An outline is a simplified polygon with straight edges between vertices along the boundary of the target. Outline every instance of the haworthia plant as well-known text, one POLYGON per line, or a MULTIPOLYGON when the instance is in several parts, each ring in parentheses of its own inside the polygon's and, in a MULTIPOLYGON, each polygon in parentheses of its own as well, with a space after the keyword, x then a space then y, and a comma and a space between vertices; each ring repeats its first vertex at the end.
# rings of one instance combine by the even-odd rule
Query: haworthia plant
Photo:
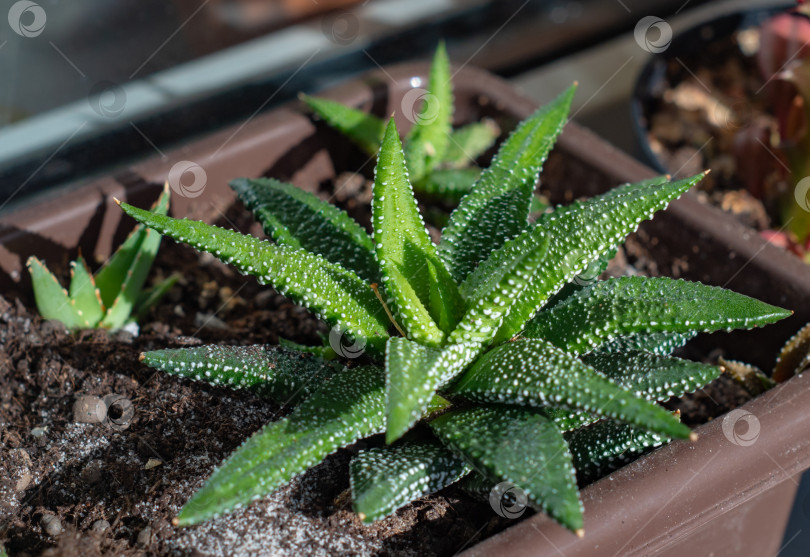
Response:
MULTIPOLYGON (((474 162, 494 144, 500 132, 498 127, 491 119, 473 123, 453 130, 454 101, 449 60, 443 44, 436 51, 432 64, 426 90, 412 89, 402 101, 402 110, 413 125, 403 141, 410 181, 415 190, 441 199, 456 202, 469 192, 481 172, 474 162)), ((349 107, 328 99, 301 95, 302 99, 313 113, 347 137, 369 156, 376 156, 381 145, 386 126, 384 120, 355 108, 349 107)))
POLYGON ((310 194, 273 180, 235 180, 233 187, 262 223, 271 240, 261 240, 198 222, 177 220, 122 204, 124 212, 159 232, 213 254, 288 296, 366 350, 345 352, 340 345, 311 349, 286 342, 284 347, 197 348, 148 352, 141 357, 147 365, 192 378, 256 391, 296 407, 288 417, 268 425, 235 452, 181 511, 178 524, 193 524, 244 505, 268 493, 339 448, 381 432, 386 435, 353 458, 350 468, 354 508, 365 522, 382 518, 411 500, 450 485, 471 471, 465 482, 518 485, 533 508, 541 509, 573 531, 582 534, 582 509, 576 485, 577 467, 587 476, 670 438, 688 438, 694 434, 657 402, 700 388, 719 374, 719 368, 668 356, 698 332, 766 325, 791 313, 727 290, 671 279, 637 277, 581 281, 577 276, 594 264, 601 271, 617 246, 642 222, 697 183, 703 175, 670 183, 666 177, 623 186, 587 201, 557 208, 533 223, 529 220, 531 199, 540 168, 567 118, 573 88, 518 126, 451 216, 438 247, 430 239, 413 196, 409 164, 432 166, 440 153, 454 151, 441 139, 447 125, 412 133, 402 146, 394 121, 379 126, 357 118, 350 127, 358 142, 378 146, 370 235, 345 214, 310 194), (430 146, 417 163, 405 150, 419 140, 430 146), (348 362, 322 360, 317 354, 344 356, 348 362))
MULTIPOLYGON (((147 290, 143 288, 160 244, 161 234, 140 223, 94 276, 82 255, 71 263, 71 277, 69 289, 63 288, 56 277, 49 271, 44 262, 33 256, 28 259, 27 266, 31 277, 36 303, 41 316, 46 319, 57 319, 71 330, 95 328, 119 329, 143 315, 154 306, 176 281, 178 277, 174 274, 147 290)), ((169 205, 169 190, 166 184, 152 210, 153 214, 166 215, 169 205)))

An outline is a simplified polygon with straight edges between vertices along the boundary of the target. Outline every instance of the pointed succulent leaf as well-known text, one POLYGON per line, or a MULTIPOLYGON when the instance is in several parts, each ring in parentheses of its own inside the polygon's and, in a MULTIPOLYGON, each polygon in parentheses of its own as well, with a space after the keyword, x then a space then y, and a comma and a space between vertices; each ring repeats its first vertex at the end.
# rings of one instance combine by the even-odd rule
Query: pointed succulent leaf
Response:
POLYGON ((431 422, 430 427, 443 443, 466 458, 475 469, 502 481, 510 482, 522 489, 530 500, 563 525, 573 531, 581 531, 583 524, 583 508, 578 496, 571 456, 561 433, 552 422, 542 415, 527 409, 492 406, 482 406, 473 408, 449 411, 431 422))
POLYGON ((773 374, 773 379, 777 382, 783 382, 804 370, 810 363, 810 323, 808 323, 786 342, 781 351, 777 359, 773 374))
POLYGON ((225 386, 235 389, 249 389, 284 404, 302 399, 342 368, 338 364, 325 361, 311 354, 306 354, 278 346, 265 345, 237 346, 210 345, 188 348, 155 350, 140 354, 140 360, 147 366, 176 375, 205 382, 217 386, 225 386))
POLYGON ((776 386, 776 382, 755 366, 747 364, 743 362, 731 360, 727 360, 721 357, 718 362, 724 372, 728 374, 732 379, 743 387, 753 398, 776 386))
POLYGON ((388 321, 382 308, 369 286, 353 273, 314 254, 273 244, 267 241, 203 223, 153 214, 122 203, 121 208, 135 219, 178 241, 186 242, 197 249, 211 253, 223 261, 236 267, 240 272, 256 276, 261 284, 269 284, 294 301, 301 304, 333 326, 337 325, 358 338, 366 339, 368 349, 373 353, 382 354, 387 336, 388 321))
POLYGON ((423 100, 422 107, 417 115, 415 106, 410 108, 412 114, 405 114, 415 123, 405 139, 407 164, 413 183, 422 184, 425 178, 444 157, 452 128, 453 107, 453 95, 449 61, 444 44, 440 43, 437 48, 430 68, 427 93, 414 100, 423 100))
POLYGON ((581 482, 588 483, 611 472, 651 448, 664 444, 669 439, 636 426, 610 420, 604 420, 590 426, 565 433, 564 436, 572 456, 577 475, 581 482))
POLYGON ((377 255, 386 292, 393 303, 395 316, 410 337, 426 345, 437 346, 443 341, 444 335, 435 322, 428 309, 430 305, 429 294, 432 281, 426 259, 433 259, 437 271, 444 269, 435 252, 435 247, 430 238, 418 209, 407 175, 402 149, 393 118, 386 129, 375 172, 372 203, 372 219, 377 255))
POLYGON ((300 248, 322 256, 326 259, 356 273, 360 277, 370 282, 379 282, 379 267, 375 259, 373 242, 365 230, 347 214, 335 206, 291 184, 268 178, 250 179, 240 178, 229 183, 243 202, 263 225, 265 233, 279 243, 292 248, 300 248))
POLYGON ((650 401, 664 401, 671 397, 678 397, 701 388, 718 377, 722 371, 720 367, 669 356, 661 356, 642 351, 628 351, 630 352, 595 353, 584 356, 583 361, 609 378, 622 387, 640 397, 650 401))
POLYGON ((479 122, 474 122, 455 130, 451 134, 442 163, 452 168, 463 168, 474 164, 476 159, 489 149, 494 144, 500 133, 497 123, 490 119, 485 119, 479 122))
POLYGON ((430 259, 426 260, 430 274, 432 286, 430 290, 430 308, 431 314, 435 315, 437 323, 440 329, 447 333, 451 332, 456 326, 464 313, 465 303, 456 285, 443 268, 438 266, 441 262, 430 259))
POLYGON ((699 283, 660 277, 621 277, 596 283, 576 293, 549 310, 540 312, 525 328, 523 336, 531 338, 542 338, 568 352, 581 354, 617 337, 636 333, 665 332, 679 333, 729 331, 738 328, 750 328, 775 322, 790 315, 790 312, 732 291, 699 283))
POLYGON ((604 353, 617 352, 624 352, 640 350, 663 356, 669 355, 674 350, 683 346, 690 340, 696 336, 696 332, 679 333, 665 332, 654 332, 652 333, 637 333, 619 337, 601 344, 594 349, 594 352, 604 353))
MULTIPOLYGON (((123 285, 146 236, 147 226, 139 225, 134 228, 127 238, 115 251, 95 275, 95 281, 105 308, 111 308, 122 289, 123 285)), ((167 215, 170 197, 169 183, 166 183, 157 201, 151 209, 152 213, 167 215)))
POLYGON ((540 109, 520 125, 501 146, 490 167, 484 170, 469 194, 463 198, 451 217, 450 223, 442 232, 439 254, 455 280, 461 283, 480 261, 484 259, 507 240, 516 236, 527 227, 530 203, 540 170, 566 120, 574 90, 572 86, 550 104, 540 109))
POLYGON ((433 170, 419 189, 420 192, 445 200, 458 202, 464 196, 468 194, 473 185, 480 175, 481 171, 477 166, 470 168, 433 170))
POLYGON ((372 367, 356 367, 336 374, 296 408, 287 418, 268 424, 250 438, 226 460, 183 508, 176 520, 178 525, 192 525, 235 508, 241 507, 273 491, 294 477, 320 462, 331 453, 362 438, 381 432, 384 428, 384 377, 381 369, 372 367))
POLYGON ((464 460, 435 440, 405 441, 404 443, 363 451, 353 459, 350 465, 350 472, 353 506, 362 521, 369 523, 389 515, 399 508, 414 500, 449 486, 470 472, 471 468, 464 460))
POLYGON ((447 339, 453 343, 474 341, 484 346, 490 342, 494 332, 499 329, 513 302, 534 281, 537 270, 542 267, 549 254, 549 239, 542 229, 534 228, 524 232, 516 238, 508 241, 498 250, 494 252, 470 275, 461 288, 462 295, 466 297, 468 309, 458 326, 447 339))
POLYGON ((140 296, 155 257, 161 242, 161 235, 157 230, 147 229, 143 233, 143 238, 127 272, 118 294, 101 321, 100 326, 112 329, 122 328, 130 318, 140 296))
POLYGON ((395 337, 388 340, 386 359, 387 382, 386 389, 386 413, 387 419, 386 442, 391 443, 402 435, 424 415, 436 390, 443 386, 464 369, 474 358, 477 353, 477 345, 469 344, 450 345, 441 349, 433 349, 400 337, 395 337))
POLYGON ((325 360, 334 360, 338 355, 328 342, 324 345, 317 345, 313 346, 301 344, 292 341, 281 337, 279 337, 279 346, 299 352, 311 354, 325 360))
POLYGON ((77 329, 82 327, 82 318, 77 314, 76 310, 69 297, 68 293, 61 285, 56 278, 38 258, 31 256, 27 261, 27 267, 31 277, 35 300, 38 310, 42 318, 59 320, 69 329, 77 329))
MULTIPOLYGON (((583 361, 605 375, 625 390, 651 402, 667 400, 670 396, 679 396, 703 387, 718 376, 721 371, 718 367, 672 357, 662 356, 640 351, 629 350, 625 352, 594 352, 584 357, 583 361)), ((569 431, 599 421, 598 415, 587 412, 562 408, 546 407, 542 412, 556 423, 562 431, 569 431)))
POLYGON ((168 292, 180 278, 179 273, 174 273, 156 284, 148 290, 143 292, 136 303, 137 308, 136 321, 140 321, 148 314, 149 310, 157 304, 168 292))
POLYGON ((691 431, 663 408, 631 394, 573 356, 540 339, 520 339, 495 348, 480 358, 450 389, 450 393, 476 402, 508 404, 526 406, 556 406, 585 411, 599 416, 618 419, 673 437, 688 438, 691 431))
POLYGON ((93 276, 83 257, 79 256, 75 261, 71 262, 71 280, 69 290, 69 296, 76 311, 82 322, 82 327, 92 328, 101 320, 104 314, 104 309, 100 295, 94 281, 93 276))
POLYGON ((385 125, 384 121, 370 114, 328 99, 302 95, 302 99, 311 110, 330 125, 345 135, 370 156, 375 155, 379 149, 385 125))
POLYGON ((623 186, 564 210, 556 210, 540 225, 550 236, 551 252, 546 265, 538 270, 537 277, 514 304, 495 338, 494 343, 505 341, 519 332, 530 318, 557 292, 567 283, 576 277, 601 255, 611 250, 641 223, 666 206, 700 180, 705 174, 676 182, 661 184, 645 182, 623 186))

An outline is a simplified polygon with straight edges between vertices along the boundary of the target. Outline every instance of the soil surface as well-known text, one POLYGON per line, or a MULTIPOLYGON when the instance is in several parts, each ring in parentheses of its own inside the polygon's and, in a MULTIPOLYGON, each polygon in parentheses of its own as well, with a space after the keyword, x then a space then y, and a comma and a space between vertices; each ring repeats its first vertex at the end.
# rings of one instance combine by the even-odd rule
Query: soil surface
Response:
MULTIPOLYGON (((241 555, 274 554, 331 555, 335 554, 452 555, 511 524, 483 504, 452 488, 410 504, 388 518, 370 526, 362 525, 351 511, 348 493, 348 463, 352 455, 372 440, 341 450, 285 487, 248 508, 192 528, 175 529, 169 521, 223 459, 260 426, 283 415, 287 410, 247 392, 237 392, 181 379, 148 369, 137 361, 141 351, 206 343, 236 344, 277 343, 280 336, 300 343, 317 344, 324 327, 304 310, 251 278, 242 276, 211 257, 165 239, 153 269, 154 280, 179 270, 183 278, 141 326, 139 333, 95 331, 68 334, 58 322, 41 321, 29 296, 0 300, 0 539, 11 555, 241 555), (116 394, 131 402, 133 413, 128 417, 125 405, 104 424, 85 424, 74 421, 74 403, 78 396, 116 394)), ((734 383, 722 378, 703 391, 671 404, 684 412, 683 420, 694 426, 722 413, 748 398, 734 383)), ((607 274, 648 273, 643 246, 633 239, 615 258, 607 274)), ((368 225, 367 184, 357 183, 350 194, 335 199, 362 222, 368 225)), ((260 235, 251 215, 237 202, 217 224, 260 235)), ((67 262, 47 262, 65 280, 67 262)), ((695 359, 707 359, 706 354, 688 354, 695 359)), ((653 269, 666 275, 672 269, 653 269)))

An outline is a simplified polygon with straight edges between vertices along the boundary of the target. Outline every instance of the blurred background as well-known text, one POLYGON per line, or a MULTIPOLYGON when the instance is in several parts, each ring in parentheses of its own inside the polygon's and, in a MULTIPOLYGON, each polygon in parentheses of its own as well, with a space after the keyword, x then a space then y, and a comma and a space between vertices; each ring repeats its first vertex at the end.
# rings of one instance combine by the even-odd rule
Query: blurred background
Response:
MULTIPOLYGON (((631 154, 643 157, 633 126, 631 97, 640 72, 664 36, 641 42, 636 32, 642 17, 660 18, 676 33, 735 6, 748 7, 751 2, 708 2, 701 0, 363 0, 127 0, 109 1, 7 0, 8 22, 0 22, 0 210, 6 213, 54 188, 78 185, 147 157, 165 157, 165 152, 195 137, 234 124, 294 98, 299 91, 314 92, 368 70, 405 60, 428 59, 440 38, 445 40, 454 64, 479 66, 507 78, 538 102, 545 102, 576 79, 581 83, 573 111, 575 119, 631 154)), ((810 541, 810 479, 803 480, 780 556, 804 556, 810 541)), ((758 2, 779 5, 786 2, 758 2)))

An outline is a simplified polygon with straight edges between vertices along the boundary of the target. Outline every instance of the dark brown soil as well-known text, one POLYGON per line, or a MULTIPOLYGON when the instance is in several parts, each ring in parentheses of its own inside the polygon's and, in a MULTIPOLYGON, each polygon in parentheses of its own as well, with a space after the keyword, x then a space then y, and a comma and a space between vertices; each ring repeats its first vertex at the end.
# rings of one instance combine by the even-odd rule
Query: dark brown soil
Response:
MULTIPOLYGON (((317 344, 322 326, 307 312, 208 256, 166 240, 153 269, 156 277, 180 270, 183 278, 141 327, 140 335, 99 331, 67 334, 58 322, 41 322, 30 299, 0 299, 0 513, 0 538, 11 555, 149 555, 350 554, 451 555, 506 527, 510 522, 453 488, 422 499, 373 526, 362 525, 351 511, 348 499, 348 460, 362 445, 342 450, 271 496, 241 511, 192 528, 176 529, 169 523, 185 501, 199 488, 217 464, 262 425, 286 410, 253 395, 183 380, 147 369, 137 361, 140 351, 205 343, 244 344, 277 343, 280 336, 297 342, 317 344), (73 423, 73 404, 78 395, 104 396, 113 392, 133 402, 134 415, 124 431, 103 425, 73 423), (101 532, 99 520, 110 524, 101 532)), ((745 400, 738 386, 722 380, 677 404, 688 424, 700 424, 745 400)), ((613 262, 611 273, 677 274, 677 268, 659 269, 645 265, 645 247, 635 240, 613 262)), ((217 223, 245 232, 261 234, 251 215, 237 203, 217 223)), ((360 222, 369 223, 363 183, 353 185, 352 195, 336 197, 360 222)), ((552 157, 548 164, 551 175, 561 161, 552 157)), ((59 272, 60 261, 51 265, 59 272)), ((700 353, 688 356, 705 359, 700 353)))

